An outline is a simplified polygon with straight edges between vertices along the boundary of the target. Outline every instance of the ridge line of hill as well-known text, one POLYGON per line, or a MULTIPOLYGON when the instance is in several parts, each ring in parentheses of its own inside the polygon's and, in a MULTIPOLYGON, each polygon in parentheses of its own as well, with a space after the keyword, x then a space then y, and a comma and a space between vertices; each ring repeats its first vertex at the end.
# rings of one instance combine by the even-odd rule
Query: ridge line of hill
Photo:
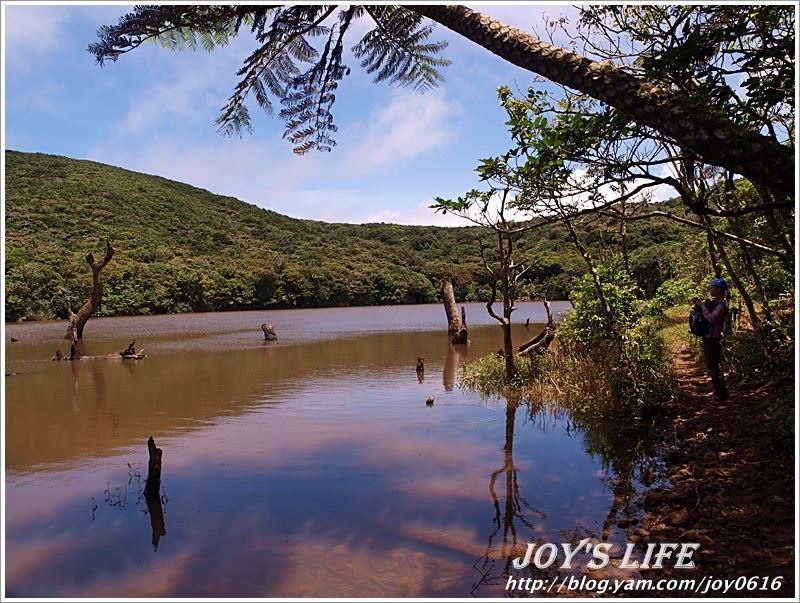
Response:
MULTIPOLYGON (((68 301, 74 306, 84 300, 92 279, 84 258, 89 251, 101 249, 108 238, 118 251, 103 273, 105 289, 101 315, 127 315, 219 310, 420 303, 437 302, 439 280, 451 278, 459 301, 479 301, 487 297, 490 285, 479 254, 478 227, 412 226, 380 223, 364 224, 331 223, 293 218, 232 198, 159 176, 147 175, 92 161, 10 150, 5 152, 6 270, 6 321, 63 317, 68 301)), ((534 264, 526 288, 554 299, 565 299, 585 267, 559 224, 553 224, 523 235, 518 244, 519 260, 534 264)), ((633 272, 646 294, 651 294, 661 281, 658 271, 659 258, 676 250, 689 229, 664 219, 629 225, 628 244, 633 272)), ((595 257, 609 257, 619 249, 618 227, 606 218, 580 229, 595 257)))

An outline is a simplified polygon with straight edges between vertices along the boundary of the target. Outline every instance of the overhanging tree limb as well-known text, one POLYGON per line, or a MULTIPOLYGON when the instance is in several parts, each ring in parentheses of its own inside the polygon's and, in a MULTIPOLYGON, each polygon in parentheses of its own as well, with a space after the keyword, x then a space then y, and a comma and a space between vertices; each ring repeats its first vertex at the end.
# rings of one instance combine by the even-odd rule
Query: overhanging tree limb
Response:
MULTIPOLYGON (((549 44, 520 30, 462 6, 419 5, 389 6, 382 17, 370 8, 370 14, 379 21, 376 33, 394 26, 404 47, 414 52, 384 63, 391 54, 378 35, 363 52, 369 65, 380 70, 379 78, 406 84, 434 83, 438 77, 437 67, 447 64, 437 57, 445 43, 422 43, 432 29, 420 24, 421 17, 430 18, 514 64, 601 101, 690 150, 704 163, 721 166, 758 184, 792 198, 794 193, 794 154, 792 148, 735 123, 703 101, 686 94, 679 94, 633 75, 606 62, 597 62, 549 44)), ((213 42, 222 43, 238 33, 242 22, 252 23, 251 31, 264 50, 280 42, 270 36, 276 30, 267 26, 269 17, 276 21, 287 16, 312 14, 319 6, 287 6, 173 7, 160 5, 137 7, 116 26, 101 28, 100 41, 89 47, 100 63, 135 48, 143 39, 169 32, 185 37, 198 32, 213 42)), ((305 89, 305 78, 295 76, 294 58, 281 53, 276 73, 278 87, 270 91, 283 100, 328 95, 332 105, 333 97, 325 90, 305 89)), ((312 112, 301 111, 287 131, 302 138, 296 150, 303 153, 310 148, 330 149, 330 136, 313 137, 319 131, 308 125, 312 112)), ((223 116, 224 123, 248 125, 249 119, 246 108, 236 97, 223 116)), ((321 123, 333 131, 332 118, 327 118, 321 123)), ((257 93, 263 81, 253 82, 253 89, 257 93)), ((305 22, 299 18, 293 26, 299 27, 305 22)), ((245 81, 244 96, 251 90, 245 81)), ((257 94, 257 100, 264 101, 266 96, 257 94)))
POLYGON ((555 82, 584 93, 634 117, 638 122, 653 128, 691 150, 705 163, 724 167, 753 181, 792 196, 794 191, 794 154, 792 149, 769 138, 736 125, 728 119, 689 99, 641 80, 607 63, 599 63, 546 43, 525 32, 462 6, 414 5, 409 8, 443 25, 512 63, 555 82))
POLYGON ((676 222, 706 230, 710 228, 712 233, 716 236, 734 241, 763 252, 780 258, 784 261, 788 259, 786 252, 783 250, 772 248, 731 233, 707 227, 702 223, 696 222, 665 211, 653 211, 645 213, 632 215, 622 215, 616 212, 601 209, 598 213, 618 219, 627 221, 647 219, 654 217, 662 217, 667 218, 676 222))

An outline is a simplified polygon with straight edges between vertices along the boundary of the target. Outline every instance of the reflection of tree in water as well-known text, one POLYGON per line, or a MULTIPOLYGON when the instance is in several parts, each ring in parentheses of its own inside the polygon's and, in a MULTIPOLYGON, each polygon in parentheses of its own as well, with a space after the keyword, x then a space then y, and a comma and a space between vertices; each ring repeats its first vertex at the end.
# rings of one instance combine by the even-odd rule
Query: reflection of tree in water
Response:
POLYGON ((655 459, 649 446, 651 426, 635 419, 622 417, 608 418, 598 416, 573 420, 574 430, 582 436, 586 452, 591 456, 599 458, 605 474, 603 480, 613 496, 611 505, 602 527, 602 539, 607 540, 615 523, 622 519, 621 514, 630 519, 636 512, 628 504, 636 494, 636 482, 646 485, 651 484, 654 471, 655 459))
MULTIPOLYGON (((536 529, 529 517, 546 518, 546 514, 530 505, 520 492, 517 469, 513 459, 513 444, 516 413, 519 404, 518 400, 510 399, 506 400, 505 441, 503 448, 503 465, 490 475, 489 488, 494 510, 493 529, 489 536, 486 551, 473 565, 480 574, 480 578, 473 584, 471 594, 475 595, 481 586, 492 586, 504 583, 510 574, 512 559, 519 556, 524 549, 519 543, 518 524, 532 532, 536 529), (502 503, 497 493, 497 480, 504 480, 502 503), (497 542, 498 535, 501 539, 497 542)), ((526 544, 529 539, 522 539, 526 544)))
MULTIPOLYGON (((606 541, 619 517, 621 509, 631 514, 635 511, 625 506, 635 493, 634 479, 645 484, 652 472, 654 461, 646 446, 648 430, 635 421, 610 420, 599 417, 592 421, 574 419, 562 408, 549 404, 537 404, 527 400, 528 412, 527 419, 536 422, 543 431, 549 424, 566 421, 568 436, 581 435, 586 452, 593 457, 599 457, 605 474, 604 482, 614 496, 602 527, 601 540, 606 541)), ((505 441, 503 448, 503 466, 491 473, 489 487, 494 510, 493 529, 489 536, 486 551, 473 565, 480 575, 473 585, 471 594, 476 595, 480 587, 499 586, 504 587, 512 573, 512 560, 523 555, 528 542, 543 544, 546 540, 532 537, 536 529, 531 517, 546 518, 546 514, 530 505, 520 493, 519 476, 513 457, 513 444, 516 414, 520 401, 509 397, 506 402, 505 441), (498 480, 503 482, 498 496, 498 480)), ((558 561, 546 569, 539 569, 532 564, 519 572, 518 577, 537 579, 554 579, 558 573, 558 561)), ((584 526, 577 526, 571 530, 562 530, 560 534, 562 542, 575 544, 585 538, 595 538, 596 534, 584 526)), ((504 591, 506 596, 531 595, 525 591, 504 591)))
POLYGON ((468 355, 468 348, 466 344, 454 344, 450 343, 443 368, 443 386, 446 391, 451 391, 455 386, 458 368, 466 359, 468 355))
MULTIPOLYGON (((119 416, 116 405, 107 406, 106 394, 108 389, 106 382, 106 374, 107 366, 92 360, 77 360, 69 362, 71 375, 71 402, 73 411, 81 411, 80 378, 81 371, 89 371, 94 391, 94 403, 90 414, 94 426, 98 425, 103 417, 107 416, 110 424, 112 438, 116 438, 119 427, 119 416)), ((135 370, 132 362, 125 363, 130 373, 135 370)))

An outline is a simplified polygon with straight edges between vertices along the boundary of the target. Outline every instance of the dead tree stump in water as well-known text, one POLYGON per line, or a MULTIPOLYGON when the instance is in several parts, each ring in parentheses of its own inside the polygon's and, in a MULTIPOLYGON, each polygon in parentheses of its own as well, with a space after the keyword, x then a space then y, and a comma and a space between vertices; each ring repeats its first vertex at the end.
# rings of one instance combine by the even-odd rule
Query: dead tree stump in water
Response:
POLYGON ((145 357, 143 348, 137 351, 135 347, 135 340, 133 340, 124 351, 119 352, 119 356, 127 360, 132 359, 136 360, 141 359, 145 357))
POLYGON ((144 493, 145 500, 150 517, 150 521, 152 533, 152 544, 157 551, 160 538, 166 534, 163 510, 160 492, 160 486, 163 451, 155 445, 154 439, 150 437, 147 442, 148 446, 149 459, 148 464, 148 474, 145 486, 144 493))
POLYGON ((445 310, 448 323, 448 333, 451 337, 453 343, 458 344, 466 344, 468 339, 468 333, 465 321, 465 312, 462 306, 462 312, 463 322, 459 319, 458 308, 455 298, 454 291, 451 281, 447 280, 442 280, 441 287, 442 299, 445 310))
POLYGON ((160 488, 163 450, 156 447, 154 440, 151 435, 147 442, 149 455, 148 468, 148 473, 145 488, 145 496, 153 494, 158 495, 160 488))
POLYGON ((273 341, 278 339, 277 335, 275 332, 273 325, 264 323, 261 326, 262 332, 264 333, 264 337, 265 341, 273 341))

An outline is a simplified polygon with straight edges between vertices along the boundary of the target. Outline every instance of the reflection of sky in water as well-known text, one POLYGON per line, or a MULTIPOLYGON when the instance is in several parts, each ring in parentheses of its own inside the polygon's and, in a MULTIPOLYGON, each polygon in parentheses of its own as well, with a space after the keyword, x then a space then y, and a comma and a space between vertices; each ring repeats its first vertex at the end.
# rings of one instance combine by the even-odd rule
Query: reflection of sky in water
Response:
MULTIPOLYGON (((428 352, 425 382, 419 383, 406 358, 411 348, 399 336, 395 357, 382 359, 382 346, 354 363, 364 370, 342 369, 348 359, 337 362, 322 358, 301 377, 280 374, 269 386, 255 382, 246 405, 232 410, 225 404, 187 430, 185 421, 155 436, 164 453, 165 535, 154 552, 149 519, 135 480, 129 485, 129 462, 146 471, 146 435, 118 443, 112 456, 81 455, 7 474, 6 575, 9 596, 150 596, 468 596, 478 576, 473 564, 485 554, 495 515, 489 490, 490 475, 504 467, 506 401, 482 401, 475 395, 443 388, 444 353, 428 352), (121 497, 127 484, 127 505, 108 505, 104 490, 121 497), (427 409, 424 400, 433 392, 436 405, 427 409)), ((516 412, 513 456, 521 497, 542 514, 526 511, 531 528, 517 522, 519 544, 540 538, 557 542, 577 527, 598 535, 612 498, 601 478, 599 461, 585 456, 581 436, 568 435, 563 419, 543 414, 530 419, 523 405, 516 412)), ((497 342, 493 339, 475 345, 470 354, 491 350, 497 342)), ((495 489, 503 504, 505 485, 501 475, 495 489)), ((372 346, 367 338, 352 345, 372 346)), ((481 590, 480 595, 503 594, 481 590)))

